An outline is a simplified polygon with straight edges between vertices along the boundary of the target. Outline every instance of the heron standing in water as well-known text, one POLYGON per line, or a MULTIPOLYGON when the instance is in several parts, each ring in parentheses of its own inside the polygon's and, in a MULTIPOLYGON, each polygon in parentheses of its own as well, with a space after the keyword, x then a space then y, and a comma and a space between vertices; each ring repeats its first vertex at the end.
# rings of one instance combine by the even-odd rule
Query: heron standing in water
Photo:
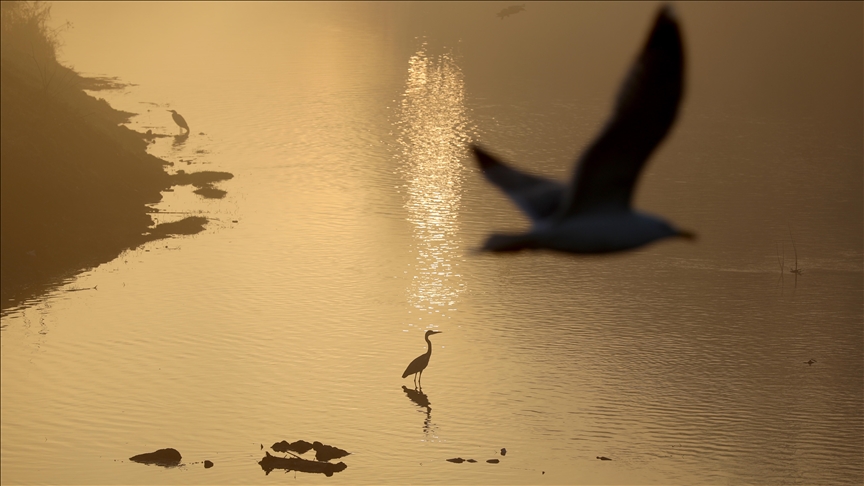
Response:
POLYGON ((415 387, 418 386, 422 377, 422 373, 428 365, 432 351, 432 346, 429 337, 434 334, 441 333, 441 331, 428 330, 425 334, 425 340, 427 343, 427 351, 426 353, 415 358, 408 366, 402 376, 402 378, 406 378, 409 375, 414 374, 415 383, 415 387))
POLYGON ((174 110, 167 110, 172 113, 172 117, 175 122, 181 129, 185 129, 188 134, 190 130, 189 127, 183 116, 178 113, 174 110))

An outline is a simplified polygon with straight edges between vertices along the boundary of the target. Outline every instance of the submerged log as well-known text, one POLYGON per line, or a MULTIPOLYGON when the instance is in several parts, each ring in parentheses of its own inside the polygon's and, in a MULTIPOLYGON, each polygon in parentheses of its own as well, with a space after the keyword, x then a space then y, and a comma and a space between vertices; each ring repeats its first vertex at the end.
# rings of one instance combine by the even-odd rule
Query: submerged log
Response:
POLYGON ((284 469, 287 471, 297 471, 311 473, 319 473, 329 477, 335 473, 342 471, 348 467, 343 461, 335 464, 325 462, 313 461, 295 457, 282 458, 270 455, 269 452, 265 451, 266 456, 258 463, 268 476, 273 469, 284 469))

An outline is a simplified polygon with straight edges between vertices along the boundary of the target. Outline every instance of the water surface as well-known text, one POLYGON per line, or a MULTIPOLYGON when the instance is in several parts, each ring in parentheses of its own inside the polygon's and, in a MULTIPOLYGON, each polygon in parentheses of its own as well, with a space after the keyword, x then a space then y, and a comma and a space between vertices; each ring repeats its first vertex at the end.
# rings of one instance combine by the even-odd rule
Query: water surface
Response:
POLYGON ((2 482, 6 484, 268 484, 286 481, 279 470, 266 476, 256 463, 277 440, 317 440, 349 450, 347 469, 330 478, 297 472, 299 482, 489 484, 860 484, 864 473, 864 339, 862 249, 862 8, 860 4, 685 4, 678 6, 688 51, 688 93, 679 121, 642 176, 635 204, 699 233, 697 243, 667 241, 622 255, 578 258, 559 254, 478 255, 471 252, 490 231, 523 229, 526 219, 480 175, 465 148, 474 140, 535 173, 567 178, 576 155, 602 126, 624 72, 644 39, 656 5, 532 3, 523 12, 500 20, 495 14, 509 4, 461 4, 87 3, 54 5, 55 21, 73 21, 62 57, 84 73, 115 75, 136 85, 104 95, 114 107, 138 113, 130 127, 173 135, 156 141, 150 152, 174 163, 172 170, 223 170, 234 174, 223 199, 203 199, 184 186, 164 194, 159 222, 198 213, 211 219, 204 233, 146 244, 69 281, 65 286, 2 317, 2 482), (423 332, 438 329, 421 396, 401 374, 409 361, 426 350, 423 332), (186 466, 170 469, 129 463, 127 457, 165 447, 178 448, 186 466), (183 113, 193 133, 180 140, 167 108, 183 113), (452 457, 474 458, 476 464, 445 462, 452 457), (788 273, 796 258, 803 275, 788 273))

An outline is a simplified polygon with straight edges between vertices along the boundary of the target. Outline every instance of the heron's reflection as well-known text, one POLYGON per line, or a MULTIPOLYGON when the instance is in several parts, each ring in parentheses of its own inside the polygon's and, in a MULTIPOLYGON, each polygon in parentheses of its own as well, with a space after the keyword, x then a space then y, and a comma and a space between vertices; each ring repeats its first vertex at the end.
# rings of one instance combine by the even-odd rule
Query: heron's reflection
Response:
POLYGON ((172 143, 172 147, 176 149, 182 147, 186 141, 189 137, 189 132, 187 131, 183 133, 173 137, 174 139, 172 143))
POLYGON ((406 183, 408 220, 414 225, 415 275, 410 284, 409 299, 412 305, 419 310, 442 315, 455 308, 456 296, 465 289, 456 261, 459 256, 458 219, 464 170, 462 160, 466 155, 466 146, 471 142, 469 122, 464 101, 465 94, 463 75, 453 55, 448 53, 437 56, 428 55, 425 44, 409 61, 408 78, 398 114, 401 172, 406 183))
POLYGON ((405 393, 412 402, 418 406, 425 409, 425 416, 423 430, 425 434, 429 433, 432 426, 431 419, 431 404, 426 394, 422 392, 422 389, 411 389, 403 385, 402 388, 405 393))

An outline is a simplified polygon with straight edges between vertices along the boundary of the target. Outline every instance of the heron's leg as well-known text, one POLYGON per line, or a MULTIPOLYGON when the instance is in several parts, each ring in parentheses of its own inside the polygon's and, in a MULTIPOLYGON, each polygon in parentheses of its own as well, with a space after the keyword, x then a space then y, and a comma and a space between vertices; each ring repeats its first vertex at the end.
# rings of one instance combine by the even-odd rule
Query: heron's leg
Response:
POLYGON ((423 371, 422 369, 419 373, 418 383, 421 388, 422 388, 422 375, 423 371))

